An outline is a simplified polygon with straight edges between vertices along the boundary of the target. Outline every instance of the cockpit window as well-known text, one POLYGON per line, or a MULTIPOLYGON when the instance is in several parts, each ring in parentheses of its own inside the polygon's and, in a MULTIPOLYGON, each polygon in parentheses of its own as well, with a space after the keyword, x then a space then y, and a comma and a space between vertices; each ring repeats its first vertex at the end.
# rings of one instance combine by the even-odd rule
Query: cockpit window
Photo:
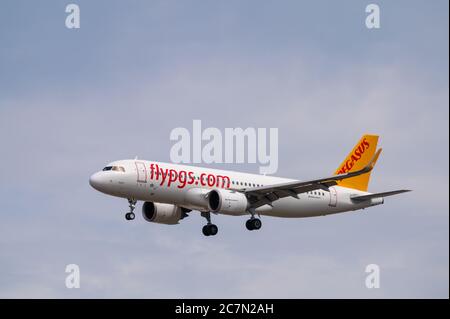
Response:
POLYGON ((103 167, 103 171, 110 171, 110 170, 114 171, 125 172, 125 171, 124 167, 120 166, 108 166, 104 168, 103 167))

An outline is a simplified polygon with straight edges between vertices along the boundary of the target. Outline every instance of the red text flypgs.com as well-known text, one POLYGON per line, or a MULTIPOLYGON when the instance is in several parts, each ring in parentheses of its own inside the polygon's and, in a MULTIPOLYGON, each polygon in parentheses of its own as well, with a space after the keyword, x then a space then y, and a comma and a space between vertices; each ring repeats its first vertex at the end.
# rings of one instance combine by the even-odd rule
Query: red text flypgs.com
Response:
POLYGON ((172 183, 178 183, 178 188, 183 188, 187 185, 197 185, 213 187, 226 188, 230 188, 230 179, 228 176, 202 173, 197 177, 193 171, 188 171, 182 170, 178 171, 174 169, 163 169, 157 164, 150 164, 150 179, 153 180, 160 181, 160 186, 162 186, 165 182, 169 188, 172 183))

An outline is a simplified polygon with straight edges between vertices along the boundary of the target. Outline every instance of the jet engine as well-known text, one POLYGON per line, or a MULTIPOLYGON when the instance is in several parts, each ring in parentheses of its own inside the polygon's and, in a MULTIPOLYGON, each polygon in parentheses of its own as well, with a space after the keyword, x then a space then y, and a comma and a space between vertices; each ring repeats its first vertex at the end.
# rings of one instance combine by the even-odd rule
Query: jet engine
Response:
POLYGON ((234 215, 242 215, 246 214, 246 211, 249 206, 248 198, 242 193, 234 191, 221 189, 216 189, 209 192, 208 197, 208 202, 209 210, 213 212, 219 212, 223 214, 234 215))
POLYGON ((184 219, 185 215, 182 208, 175 205, 170 204, 147 202, 145 202, 142 207, 142 215, 146 221, 151 222, 162 224, 166 224, 170 225, 179 223, 179 220, 184 219))

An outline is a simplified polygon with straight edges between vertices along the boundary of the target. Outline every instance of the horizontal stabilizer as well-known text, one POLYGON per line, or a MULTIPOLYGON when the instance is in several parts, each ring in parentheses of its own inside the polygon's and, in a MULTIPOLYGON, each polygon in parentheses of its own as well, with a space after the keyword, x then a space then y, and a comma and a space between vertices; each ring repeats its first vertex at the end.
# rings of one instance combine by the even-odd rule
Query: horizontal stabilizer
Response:
POLYGON ((362 201, 369 200, 373 198, 377 198, 390 196, 402 193, 412 191, 410 190, 395 190, 397 191, 393 191, 378 193, 370 194, 366 195, 358 196, 351 197, 351 200, 356 201, 362 201))

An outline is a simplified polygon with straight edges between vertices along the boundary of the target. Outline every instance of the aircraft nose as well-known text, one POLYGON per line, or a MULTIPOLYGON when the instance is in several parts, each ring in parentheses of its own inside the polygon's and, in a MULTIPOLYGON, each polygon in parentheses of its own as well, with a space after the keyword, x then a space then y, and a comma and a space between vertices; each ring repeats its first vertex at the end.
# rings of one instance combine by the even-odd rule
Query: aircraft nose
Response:
POLYGON ((89 180, 89 184, 95 189, 99 191, 102 185, 102 180, 101 173, 97 172, 90 176, 89 180))

